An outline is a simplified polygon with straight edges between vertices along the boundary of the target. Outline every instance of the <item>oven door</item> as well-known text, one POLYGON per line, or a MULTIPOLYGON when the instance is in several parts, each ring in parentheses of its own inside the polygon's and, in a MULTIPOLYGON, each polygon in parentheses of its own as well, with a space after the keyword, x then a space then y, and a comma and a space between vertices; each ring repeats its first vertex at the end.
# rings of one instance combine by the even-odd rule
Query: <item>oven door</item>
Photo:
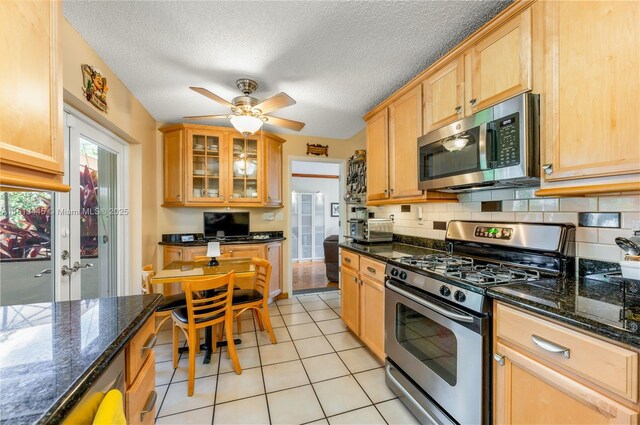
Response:
MULTIPOLYGON (((459 423, 470 423, 477 424, 485 422, 483 418, 483 374, 484 360, 483 331, 487 318, 472 315, 443 303, 428 295, 420 293, 396 281, 390 280, 386 282, 385 295, 385 351, 387 356, 408 376, 419 386, 422 391, 459 423)), ((422 406, 428 410, 432 406, 422 406)))

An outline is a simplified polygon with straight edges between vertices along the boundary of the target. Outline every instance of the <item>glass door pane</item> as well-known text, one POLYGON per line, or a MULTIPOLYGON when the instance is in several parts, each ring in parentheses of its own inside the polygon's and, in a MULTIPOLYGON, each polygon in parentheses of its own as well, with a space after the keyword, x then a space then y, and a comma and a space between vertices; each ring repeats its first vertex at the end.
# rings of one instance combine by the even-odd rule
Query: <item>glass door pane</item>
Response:
POLYGON ((80 173, 79 219, 80 245, 79 255, 81 267, 80 273, 74 273, 74 278, 81 278, 80 289, 80 295, 82 299, 104 296, 115 296, 117 292, 116 281, 117 271, 115 267, 116 263, 117 235, 117 216, 120 212, 117 208, 117 187, 116 183, 117 169, 117 156, 99 145, 80 135, 79 163, 80 173))
POLYGON ((245 203, 247 200, 258 201, 258 176, 261 171, 259 166, 258 157, 258 139, 250 139, 234 138, 232 145, 232 176, 233 182, 231 199, 242 199, 245 203))
POLYGON ((205 152, 206 164, 206 174, 207 178, 205 183, 206 187, 206 193, 202 195, 211 198, 217 198, 221 197, 220 188, 220 140, 218 136, 206 136, 206 148, 205 152))
POLYGON ((319 259, 324 258, 324 253, 323 244, 325 236, 325 227, 324 222, 325 210, 324 193, 315 193, 314 218, 314 259, 319 259))
POLYGON ((299 194, 294 193, 292 194, 291 215, 291 237, 292 241, 291 243, 292 259, 297 261, 299 254, 299 243, 298 232, 299 227, 298 204, 299 194))
POLYGON ((200 198, 207 195, 205 177, 207 173, 207 167, 208 167, 206 155, 206 137, 203 135, 193 135, 191 147, 192 151, 192 175, 191 179, 192 183, 191 188, 192 193, 188 195, 192 198, 200 198))
POLYGON ((49 302, 54 300, 53 261, 53 238, 56 214, 50 213, 55 210, 52 192, 12 192, 0 191, 0 306, 8 305, 49 302))

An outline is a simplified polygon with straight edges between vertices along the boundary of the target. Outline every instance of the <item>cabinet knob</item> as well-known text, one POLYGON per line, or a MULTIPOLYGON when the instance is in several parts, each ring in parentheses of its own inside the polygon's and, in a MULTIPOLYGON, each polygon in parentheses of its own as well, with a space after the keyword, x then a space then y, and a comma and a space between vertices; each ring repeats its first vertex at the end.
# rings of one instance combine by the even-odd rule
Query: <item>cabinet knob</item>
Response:
POLYGON ((181 199, 181 195, 179 193, 176 197, 177 199, 181 199))
POLYGON ((391 194, 395 193, 394 192, 394 189, 390 189, 389 192, 391 194))
POLYGON ((458 115, 459 114, 462 112, 462 106, 457 106, 455 107, 455 111, 458 115))
POLYGON ((546 175, 551 175, 553 172, 553 164, 551 163, 547 163, 549 164, 544 164, 542 167, 546 175))
POLYGON ((266 198, 270 201, 273 199, 271 198, 273 197, 269 196, 266 198))
POLYGON ((473 106, 475 107, 477 103, 477 98, 474 98, 469 101, 469 103, 473 106))

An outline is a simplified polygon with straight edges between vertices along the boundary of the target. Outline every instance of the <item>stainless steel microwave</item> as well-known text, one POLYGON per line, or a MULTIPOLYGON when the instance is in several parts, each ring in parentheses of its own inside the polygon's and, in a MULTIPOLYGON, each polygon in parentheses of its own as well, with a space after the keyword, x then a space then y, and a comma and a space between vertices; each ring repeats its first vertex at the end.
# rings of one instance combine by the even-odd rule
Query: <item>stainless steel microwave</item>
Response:
POLYGON ((478 112, 473 115, 429 133, 418 139, 419 188, 423 190, 434 190, 455 193, 494 188, 539 186, 540 161, 539 156, 539 95, 529 93, 525 93, 478 112))

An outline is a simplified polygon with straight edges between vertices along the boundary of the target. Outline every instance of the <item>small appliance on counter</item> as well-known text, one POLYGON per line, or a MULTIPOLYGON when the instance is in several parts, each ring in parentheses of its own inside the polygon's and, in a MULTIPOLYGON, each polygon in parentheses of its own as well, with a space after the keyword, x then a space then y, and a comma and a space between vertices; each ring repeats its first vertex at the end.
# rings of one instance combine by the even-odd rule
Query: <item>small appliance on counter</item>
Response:
POLYGON ((391 242, 393 238, 393 221, 390 219, 384 219, 369 218, 365 219, 349 219, 349 236, 356 241, 367 243, 376 242, 391 242))

